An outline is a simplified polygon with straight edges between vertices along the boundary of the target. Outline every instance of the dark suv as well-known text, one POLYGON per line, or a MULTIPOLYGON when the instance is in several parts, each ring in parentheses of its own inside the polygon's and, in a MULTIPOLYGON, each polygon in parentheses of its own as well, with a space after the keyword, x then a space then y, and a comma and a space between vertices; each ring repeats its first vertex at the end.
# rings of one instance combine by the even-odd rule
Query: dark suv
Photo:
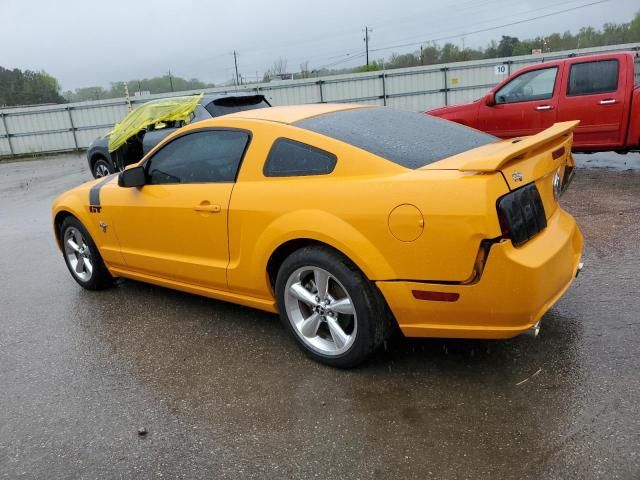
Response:
MULTIPOLYGON (((125 145, 112 152, 108 150, 109 139, 108 135, 97 139, 88 147, 87 156, 89 166, 92 173, 95 178, 106 176, 118 170, 123 170, 125 166, 137 162, 163 139, 167 136, 183 126, 184 122, 160 122, 142 129, 128 139, 125 145)), ((219 95, 213 94, 203 95, 195 109, 189 122, 190 123, 235 112, 271 106, 264 96, 238 93, 231 95, 219 95)))

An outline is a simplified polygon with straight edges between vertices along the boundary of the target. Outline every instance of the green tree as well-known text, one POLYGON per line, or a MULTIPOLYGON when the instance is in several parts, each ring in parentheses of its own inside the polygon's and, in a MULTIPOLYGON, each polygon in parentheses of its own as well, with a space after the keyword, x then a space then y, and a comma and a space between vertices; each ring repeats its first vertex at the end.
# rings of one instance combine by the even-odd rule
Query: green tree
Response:
POLYGON ((458 46, 452 43, 446 43, 442 48, 440 58, 440 62, 445 63, 460 61, 461 52, 458 46))
POLYGON ((519 39, 516 37, 507 36, 503 35, 497 47, 497 53, 498 57, 506 57, 513 56, 514 49, 517 48, 520 43, 519 39))
MULTIPOLYGON (((195 78, 187 79, 167 74, 162 76, 137 80, 130 80, 126 82, 131 97, 138 91, 147 91, 153 94, 167 93, 173 91, 179 91, 198 90, 215 87, 214 83, 205 83, 195 78)), ((81 101, 114 98, 120 98, 125 96, 125 82, 120 81, 116 82, 110 82, 110 86, 106 89, 100 86, 79 88, 72 91, 65 92, 64 96, 68 101, 77 102, 81 101)))
POLYGON ((421 50, 420 65, 430 65, 438 63, 440 58, 440 48, 434 43, 424 46, 421 50))
MULTIPOLYGON (((372 62, 368 65, 364 65, 357 67, 356 67, 352 70, 354 73, 358 73, 374 71, 381 70, 382 66, 381 65, 374 61, 375 62, 372 62)), ((393 67, 389 67, 387 68, 391 68, 393 67)))
POLYGON ((65 99, 60 94, 61 89, 57 80, 53 77, 44 71, 34 71, 28 70, 22 71, 18 69, 11 70, 0 67, 0 106, 33 105, 55 103, 64 103, 65 99))
POLYGON ((411 67, 415 66, 420 65, 418 55, 417 57, 414 53, 400 54, 393 53, 389 59, 385 64, 385 68, 402 68, 411 67))

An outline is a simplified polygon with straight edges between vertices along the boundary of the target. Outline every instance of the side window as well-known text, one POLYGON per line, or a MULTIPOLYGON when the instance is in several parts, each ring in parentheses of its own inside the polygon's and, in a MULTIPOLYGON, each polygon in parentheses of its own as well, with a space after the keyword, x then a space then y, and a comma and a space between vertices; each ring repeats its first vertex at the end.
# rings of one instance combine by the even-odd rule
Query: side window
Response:
POLYGON ((570 96, 585 95, 601 93, 612 92, 617 90, 619 65, 617 60, 605 60, 600 61, 571 64, 567 95, 570 96))
POLYGON ((249 139, 249 134, 243 131, 223 130, 213 130, 190 133, 177 138, 163 147, 146 162, 146 171, 149 184, 201 183, 222 182, 235 182, 237 172, 249 139))
POLYGON ((496 104, 501 104, 543 100, 552 98, 556 80, 558 69, 557 67, 547 68, 529 71, 518 76, 509 82, 495 93, 496 104))
POLYGON ((335 167, 337 160, 336 156, 328 152, 297 141, 283 138, 279 138, 274 143, 267 158, 263 171, 265 176, 270 177, 293 176, 321 175, 331 173, 335 167))

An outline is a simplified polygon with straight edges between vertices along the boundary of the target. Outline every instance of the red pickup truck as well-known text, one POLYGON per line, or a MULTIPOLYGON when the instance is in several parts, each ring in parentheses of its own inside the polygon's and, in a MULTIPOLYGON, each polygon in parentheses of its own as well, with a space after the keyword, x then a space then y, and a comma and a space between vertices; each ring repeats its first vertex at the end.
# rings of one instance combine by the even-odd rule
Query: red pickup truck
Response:
POLYGON ((533 65, 517 71, 495 87, 485 97, 470 103, 439 108, 424 112, 475 128, 503 138, 510 138, 535 134, 557 122, 568 120, 581 120, 574 134, 573 151, 588 152, 614 150, 619 152, 640 151, 640 62, 633 52, 625 52, 575 57, 533 65))

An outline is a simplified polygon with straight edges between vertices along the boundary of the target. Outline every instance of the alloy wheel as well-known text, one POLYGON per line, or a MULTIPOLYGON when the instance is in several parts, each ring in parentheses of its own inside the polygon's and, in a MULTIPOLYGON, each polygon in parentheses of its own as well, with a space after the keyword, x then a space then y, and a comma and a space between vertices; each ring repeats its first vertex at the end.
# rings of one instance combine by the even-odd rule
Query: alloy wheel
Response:
POLYGON ((357 333, 357 317, 354 305, 350 295, 344 287, 329 271, 313 266, 299 268, 290 275, 285 286, 285 305, 287 316, 296 333, 303 342, 314 351, 327 356, 338 356, 349 350, 355 340, 357 333))
POLYGON ((90 249, 81 231, 74 227, 69 227, 65 232, 63 241, 65 254, 72 272, 79 280, 86 282, 90 280, 93 272, 93 264, 90 249))
POLYGON ((95 167, 95 178, 99 178, 107 176, 110 174, 109 170, 107 166, 104 162, 99 161, 95 167))

